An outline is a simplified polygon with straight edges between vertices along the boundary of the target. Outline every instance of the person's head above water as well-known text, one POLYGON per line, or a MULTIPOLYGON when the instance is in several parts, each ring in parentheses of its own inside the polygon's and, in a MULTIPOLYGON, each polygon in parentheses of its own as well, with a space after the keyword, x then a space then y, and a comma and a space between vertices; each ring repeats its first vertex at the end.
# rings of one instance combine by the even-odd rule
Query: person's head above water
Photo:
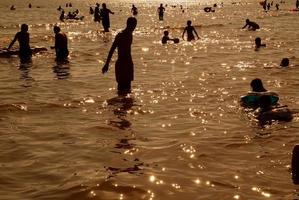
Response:
POLYGON ((133 32, 137 25, 137 19, 134 17, 129 17, 127 20, 127 25, 126 29, 132 32, 133 32))
POLYGON ((283 58, 280 65, 282 67, 288 67, 289 65, 289 59, 287 58, 283 58))
POLYGON ((169 32, 168 31, 164 31, 164 35, 167 36, 169 35, 169 32))
POLYGON ((61 29, 59 28, 61 27, 55 26, 54 25, 53 30, 55 34, 59 33, 61 29))
POLYGON ((191 20, 188 20, 187 23, 188 26, 191 26, 192 23, 191 20))
POLYGON ((248 19, 246 19, 246 23, 249 23, 251 21, 248 19))
POLYGON ((28 30, 28 25, 26 24, 22 24, 21 27, 21 31, 23 32, 27 32, 28 30))
POLYGON ((262 82, 261 79, 257 78, 255 79, 253 79, 250 84, 251 87, 253 92, 265 92, 267 91, 264 87, 262 82))
POLYGON ((257 47, 260 47, 261 45, 261 39, 262 38, 259 37, 255 38, 255 43, 257 47))

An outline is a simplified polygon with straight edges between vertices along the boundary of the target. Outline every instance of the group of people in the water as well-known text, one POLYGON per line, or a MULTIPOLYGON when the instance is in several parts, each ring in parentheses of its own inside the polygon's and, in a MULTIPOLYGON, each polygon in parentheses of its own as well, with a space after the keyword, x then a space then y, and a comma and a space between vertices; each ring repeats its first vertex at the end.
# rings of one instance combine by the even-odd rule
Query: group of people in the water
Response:
POLYGON ((102 3, 102 8, 100 8, 100 4, 98 3, 96 3, 96 7, 93 9, 94 8, 90 7, 90 14, 93 14, 94 16, 94 21, 100 23, 102 20, 102 24, 104 31, 105 32, 109 32, 110 24, 110 14, 115 14, 109 8, 108 10, 106 3, 102 3))
MULTIPOLYGON (((21 26, 21 30, 18 32, 16 34, 6 50, 9 52, 12 47, 17 40, 19 44, 19 51, 18 53, 21 63, 27 63, 31 61, 32 53, 35 49, 31 49, 30 44, 30 38, 28 30, 28 25, 26 24, 22 24, 21 26)), ((65 61, 66 61, 69 54, 68 47, 68 40, 66 34, 62 32, 61 31, 60 27, 54 25, 53 30, 55 34, 55 42, 54 46, 51 46, 52 49, 55 49, 56 55, 56 61, 60 62, 65 61)), ((39 49, 44 51, 46 49, 44 48, 39 48, 39 49)))

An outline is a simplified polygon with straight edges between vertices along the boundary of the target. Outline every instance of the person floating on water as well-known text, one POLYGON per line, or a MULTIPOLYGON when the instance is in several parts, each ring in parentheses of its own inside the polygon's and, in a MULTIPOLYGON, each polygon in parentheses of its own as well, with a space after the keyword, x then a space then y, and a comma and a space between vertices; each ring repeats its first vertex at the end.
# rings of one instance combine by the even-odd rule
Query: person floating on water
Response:
POLYGON ((101 21, 100 10, 100 6, 99 8, 100 4, 98 3, 96 3, 96 6, 94 10, 94 21, 96 22, 100 22, 101 21))
POLYGON ((132 3, 131 14, 132 12, 133 16, 136 16, 138 13, 137 7, 133 4, 132 3))
POLYGON ((161 3, 157 10, 159 16, 159 20, 162 21, 163 21, 165 9, 163 6, 163 4, 161 3))
POLYGON ((118 84, 118 94, 121 95, 126 95, 131 92, 131 83, 134 79, 134 68, 131 53, 131 47, 133 38, 133 34, 132 34, 136 27, 137 23, 137 19, 133 17, 129 17, 127 20, 127 25, 125 29, 121 32, 117 34, 109 52, 106 62, 103 68, 102 67, 102 72, 103 74, 107 72, 109 67, 109 64, 111 60, 113 54, 116 48, 118 49, 118 58, 115 64, 115 74, 116 80, 118 84))
POLYGON ((19 56, 22 64, 23 63, 28 62, 31 60, 32 52, 29 43, 30 43, 30 39, 28 31, 28 25, 26 24, 22 24, 21 27, 21 31, 16 33, 16 34, 14 38, 9 45, 7 50, 11 50, 10 49, 18 39, 19 45, 19 56))
POLYGON ((255 30, 260 28, 258 24, 254 22, 249 20, 250 19, 246 19, 245 23, 246 21, 246 24, 241 28, 243 29, 247 27, 248 25, 248 29, 251 30, 255 31, 255 30))
POLYGON ((101 8, 100 14, 102 21, 102 25, 104 29, 104 32, 109 32, 110 24, 109 14, 114 14, 114 12, 112 12, 109 8, 108 10, 105 3, 102 4, 102 10, 101 8))
POLYGON ((173 41, 174 43, 178 43, 179 41, 179 39, 177 38, 172 38, 174 39, 169 38, 169 32, 168 31, 164 31, 164 36, 162 38, 162 42, 161 40, 162 44, 167 44, 168 41, 173 41))
POLYGON ((186 31, 187 33, 187 41, 191 41, 196 39, 195 38, 193 33, 193 31, 199 40, 199 37, 194 27, 190 25, 192 24, 191 20, 188 20, 187 22, 187 26, 185 28, 183 32, 182 37, 184 40, 184 35, 186 31))
POLYGON ((56 26, 54 26, 53 31, 55 34, 55 46, 50 47, 53 49, 55 49, 56 55, 56 61, 65 61, 67 58, 69 54, 68 47, 68 40, 66 34, 61 32, 61 31, 60 27, 56 26))
POLYGON ((256 44, 255 49, 257 50, 261 47, 266 47, 266 44, 262 44, 261 42, 261 38, 260 37, 256 37, 258 38, 255 38, 255 46, 256 44))

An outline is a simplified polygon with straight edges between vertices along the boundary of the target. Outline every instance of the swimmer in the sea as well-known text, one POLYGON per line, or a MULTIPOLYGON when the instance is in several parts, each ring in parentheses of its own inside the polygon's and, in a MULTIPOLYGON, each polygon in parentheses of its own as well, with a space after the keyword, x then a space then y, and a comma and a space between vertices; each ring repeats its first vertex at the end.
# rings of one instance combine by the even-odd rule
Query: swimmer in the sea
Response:
POLYGON ((281 61, 281 62, 280 66, 283 67, 288 67, 289 65, 289 59, 287 58, 283 58, 281 61))
POLYGON ((169 32, 168 31, 164 31, 164 36, 162 38, 162 42, 161 40, 162 44, 167 44, 168 41, 175 41, 173 42, 178 43, 176 41, 179 39, 175 38, 173 39, 169 38, 169 32))
POLYGON ((187 33, 187 41, 191 41, 196 39, 195 38, 193 33, 193 31, 199 40, 199 37, 194 27, 190 25, 192 24, 191 20, 188 20, 187 22, 187 26, 185 28, 183 32, 182 37, 184 40, 184 35, 186 31, 187 33))
POLYGON ((255 30, 260 28, 258 24, 254 22, 249 20, 250 19, 246 19, 246 24, 241 28, 243 29, 247 27, 248 25, 248 29, 251 30, 255 31, 255 30))
POLYGON ((262 44, 261 42, 261 38, 260 37, 256 37, 258 38, 255 38, 255 44, 256 46, 255 47, 257 51, 260 47, 266 47, 266 44, 262 44))
POLYGON ((253 79, 250 84, 251 88, 252 88, 252 92, 267 92, 267 91, 264 87, 261 79, 257 78, 255 79, 253 79))

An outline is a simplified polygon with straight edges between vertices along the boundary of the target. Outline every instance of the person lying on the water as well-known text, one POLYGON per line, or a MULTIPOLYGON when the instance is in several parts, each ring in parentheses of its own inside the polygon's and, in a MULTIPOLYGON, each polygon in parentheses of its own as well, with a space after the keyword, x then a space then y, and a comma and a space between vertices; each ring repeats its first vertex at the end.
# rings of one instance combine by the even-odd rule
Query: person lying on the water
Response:
POLYGON ((14 38, 9 45, 7 49, 8 50, 12 49, 11 48, 18 39, 19 45, 19 56, 21 60, 21 62, 25 62, 30 60, 32 55, 32 52, 29 44, 30 40, 29 34, 28 31, 28 25, 26 24, 22 24, 21 27, 21 31, 16 33, 15 37, 14 38))
POLYGON ((254 22, 249 20, 250 19, 246 19, 246 24, 241 28, 243 29, 247 27, 248 25, 248 29, 251 30, 255 31, 255 30, 260 28, 258 24, 254 22))

